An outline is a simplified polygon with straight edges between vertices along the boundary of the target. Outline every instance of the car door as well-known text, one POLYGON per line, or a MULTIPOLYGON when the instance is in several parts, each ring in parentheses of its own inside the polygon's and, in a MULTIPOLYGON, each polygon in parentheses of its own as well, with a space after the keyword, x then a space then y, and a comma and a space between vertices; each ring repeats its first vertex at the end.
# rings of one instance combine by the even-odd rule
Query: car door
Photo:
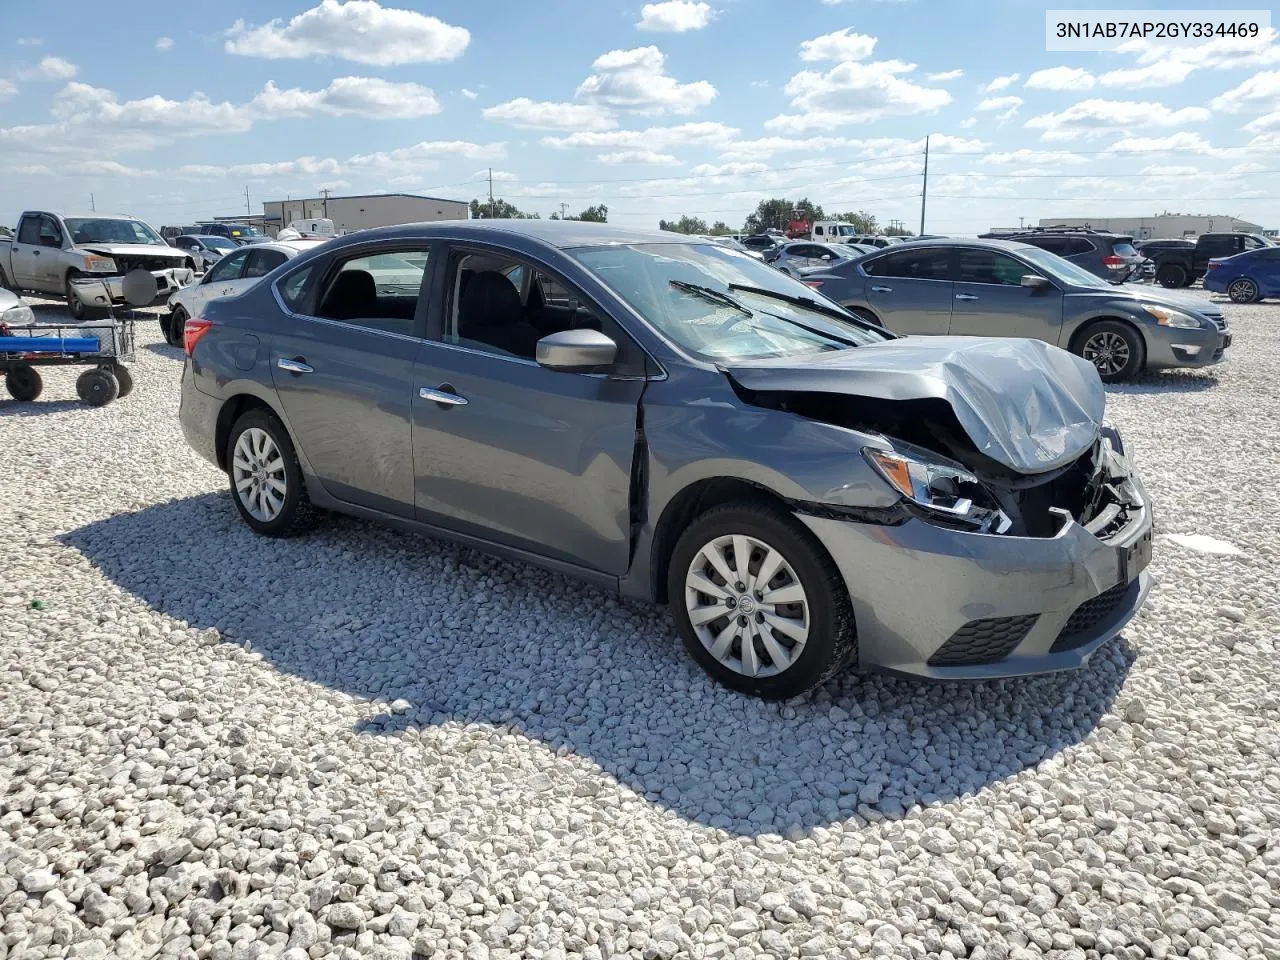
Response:
POLYGON ((417 516, 427 523, 598 573, 620 576, 629 568, 632 460, 635 453, 639 402, 645 386, 645 357, 639 347, 561 274, 492 247, 453 247, 439 275, 432 316, 438 321, 418 356, 413 404, 413 435, 417 516), (534 359, 537 338, 559 330, 587 326, 601 329, 618 343, 618 358, 612 370, 593 373, 557 371, 540 366, 534 359), (522 292, 510 278, 527 276, 522 292))
POLYGON ((241 250, 224 257, 207 272, 200 283, 188 288, 182 297, 190 302, 190 315, 196 316, 200 308, 210 300, 235 294, 248 262, 250 250, 241 250))
POLYGON ((1250 254, 1249 258, 1252 262, 1240 271, 1242 275, 1257 275, 1252 277, 1259 286, 1260 296, 1267 297, 1280 296, 1280 248, 1270 247, 1250 254))
POLYGON ((292 433, 326 492, 344 502, 405 518, 414 516, 411 422, 415 358, 426 322, 426 304, 421 295, 431 243, 420 241, 371 244, 345 248, 338 256, 313 260, 277 281, 276 292, 286 311, 280 329, 271 336, 271 367, 275 387, 292 433), (385 254, 397 254, 420 264, 418 288, 384 292, 376 289, 370 261, 385 254))
POLYGON ((1038 288, 1021 286, 1021 278, 1027 274, 1044 275, 1028 264, 999 250, 980 247, 957 247, 955 251, 953 303, 949 330, 951 334, 1000 337, 1013 336, 1039 339, 1057 345, 1061 331, 1063 302, 1061 290, 1049 280, 1049 286, 1038 288))
POLYGON ((41 243, 41 216, 37 214, 29 214, 22 218, 12 245, 11 265, 13 269, 15 283, 19 288, 34 289, 40 288, 40 269, 47 250, 41 243))
POLYGON ((948 333, 952 303, 952 283, 949 276, 950 248, 942 246, 913 246, 858 261, 867 278, 864 300, 890 331, 903 334, 940 335, 948 333))

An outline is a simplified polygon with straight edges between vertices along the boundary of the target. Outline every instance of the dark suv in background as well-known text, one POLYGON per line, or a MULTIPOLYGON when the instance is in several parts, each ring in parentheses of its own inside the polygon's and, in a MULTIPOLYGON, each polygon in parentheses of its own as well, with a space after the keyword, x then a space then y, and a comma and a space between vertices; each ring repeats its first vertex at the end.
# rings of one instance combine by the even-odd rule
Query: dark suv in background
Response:
POLYGON ((1146 258, 1134 248, 1132 236, 1102 232, 1079 228, 1038 228, 1015 234, 985 234, 982 238, 1011 240, 1032 245, 1067 259, 1093 274, 1109 282, 1118 283, 1139 278, 1146 258))

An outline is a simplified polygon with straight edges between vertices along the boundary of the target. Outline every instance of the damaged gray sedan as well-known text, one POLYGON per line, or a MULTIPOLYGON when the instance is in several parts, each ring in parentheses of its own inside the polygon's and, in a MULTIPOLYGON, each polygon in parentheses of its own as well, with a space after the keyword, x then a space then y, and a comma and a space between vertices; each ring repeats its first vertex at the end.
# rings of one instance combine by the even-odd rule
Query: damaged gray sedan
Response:
POLYGON ((770 698, 794 697, 848 667, 960 680, 1008 676, 1077 668, 1132 618, 1147 593, 1152 529, 1151 507, 1117 433, 1103 420, 1104 392, 1091 363, 1033 339, 901 338, 885 332, 750 257, 717 245, 593 224, 528 221, 471 221, 408 225, 362 232, 302 254, 239 296, 210 301, 186 326, 181 422, 191 446, 226 472, 236 510, 253 530, 271 536, 294 535, 331 509, 453 539, 579 577, 626 596, 668 602, 687 650, 714 678, 735 689, 770 698))

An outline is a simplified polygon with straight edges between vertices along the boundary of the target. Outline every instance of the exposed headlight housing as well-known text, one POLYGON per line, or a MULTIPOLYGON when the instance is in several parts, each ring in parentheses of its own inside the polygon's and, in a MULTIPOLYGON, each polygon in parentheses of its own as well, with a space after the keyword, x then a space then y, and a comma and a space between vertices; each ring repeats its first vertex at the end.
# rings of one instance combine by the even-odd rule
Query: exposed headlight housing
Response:
POLYGON ((1157 320, 1160 325, 1176 328, 1200 329, 1203 325, 1200 319, 1186 312, 1166 306, 1154 304, 1143 304, 1143 309, 1157 320))
POLYGON ((921 508, 929 519, 957 525, 980 532, 1002 533, 1011 526, 1011 522, 982 483, 971 473, 958 466, 940 461, 930 456, 928 452, 896 443, 892 451, 874 447, 863 447, 863 455, 886 482, 911 503, 921 508))
POLYGON ((84 267, 87 272, 104 273, 113 273, 117 271, 116 262, 110 257, 101 256, 89 254, 84 256, 84 267))
POLYGON ((31 308, 24 304, 11 307, 0 314, 0 322, 9 325, 22 325, 34 323, 34 314, 31 308))

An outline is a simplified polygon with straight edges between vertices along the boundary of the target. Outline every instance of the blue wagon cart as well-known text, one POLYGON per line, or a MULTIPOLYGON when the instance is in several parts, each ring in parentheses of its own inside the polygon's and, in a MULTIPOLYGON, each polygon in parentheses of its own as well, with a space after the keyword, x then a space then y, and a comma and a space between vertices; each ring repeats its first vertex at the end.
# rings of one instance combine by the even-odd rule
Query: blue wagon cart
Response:
POLYGON ((133 380, 124 362, 134 358, 134 324, 132 319, 113 319, 73 324, 35 323, 0 327, 0 373, 4 373, 6 389, 16 401, 33 401, 39 397, 43 388, 43 381, 37 368, 49 366, 84 366, 88 367, 76 380, 78 398, 93 406, 103 406, 118 397, 126 396, 133 390, 133 380))

